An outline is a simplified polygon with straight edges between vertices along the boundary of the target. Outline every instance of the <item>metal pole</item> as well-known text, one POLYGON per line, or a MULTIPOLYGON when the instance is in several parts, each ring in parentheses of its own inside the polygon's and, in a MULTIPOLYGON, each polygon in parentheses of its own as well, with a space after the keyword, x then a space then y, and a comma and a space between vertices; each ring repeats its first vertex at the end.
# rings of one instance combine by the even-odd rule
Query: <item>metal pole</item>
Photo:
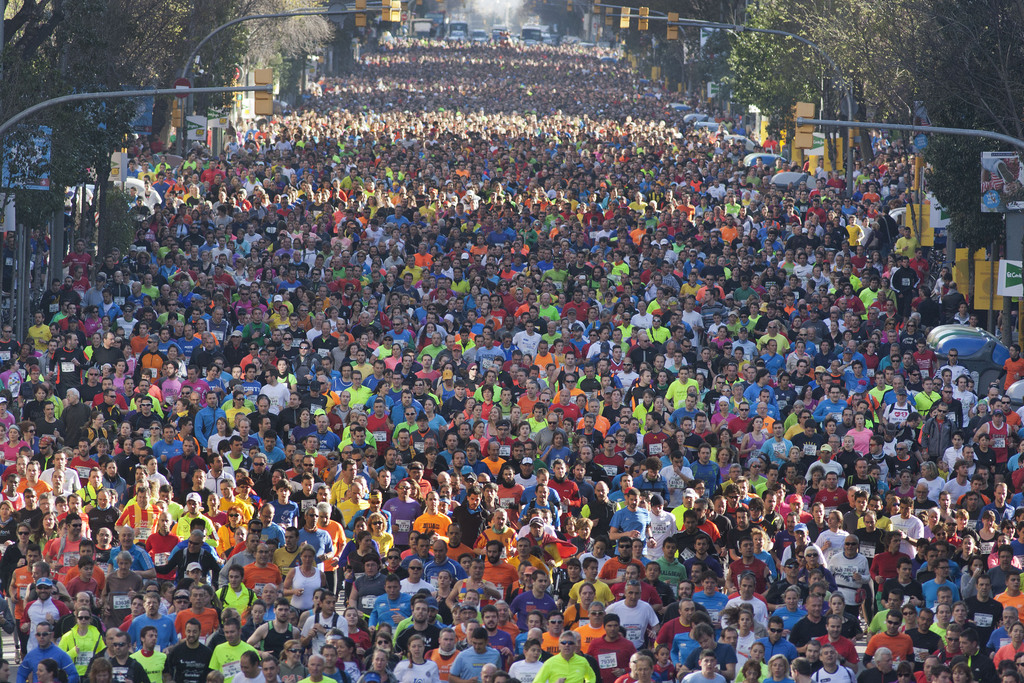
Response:
POLYGON ((1019 149, 1024 151, 1024 140, 1000 133, 986 130, 901 124, 817 119, 798 117, 796 121, 799 124, 805 124, 829 126, 844 128, 861 128, 902 131, 926 134, 945 134, 969 137, 993 139, 1013 145, 1019 149))
POLYGON ((11 281, 15 290, 12 295, 14 308, 13 314, 17 339, 25 339, 29 325, 29 301, 28 297, 29 281, 31 270, 29 259, 30 242, 25 227, 21 225, 16 227, 16 263, 15 278, 11 281))
POLYGON ((383 5, 372 5, 363 10, 333 10, 327 7, 319 8, 301 8, 287 12, 248 15, 236 18, 216 27, 200 40, 187 57, 181 72, 181 77, 188 77, 191 72, 195 59, 202 47, 215 35, 221 31, 243 22, 255 20, 268 19, 301 17, 306 16, 332 16, 367 13, 383 9, 383 5))
POLYGON ((988 315, 987 328, 989 332, 994 334, 995 328, 994 300, 996 285, 996 274, 998 258, 998 245, 996 241, 992 242, 989 261, 990 279, 990 289, 988 295, 988 315))
POLYGON ((272 92, 272 86, 266 86, 208 87, 200 88, 169 88, 150 90, 136 90, 77 93, 57 97, 34 105, 16 114, 9 119, 0 124, 0 136, 21 121, 42 110, 65 103, 87 100, 144 97, 160 95, 171 95, 217 93, 252 92, 272 92))

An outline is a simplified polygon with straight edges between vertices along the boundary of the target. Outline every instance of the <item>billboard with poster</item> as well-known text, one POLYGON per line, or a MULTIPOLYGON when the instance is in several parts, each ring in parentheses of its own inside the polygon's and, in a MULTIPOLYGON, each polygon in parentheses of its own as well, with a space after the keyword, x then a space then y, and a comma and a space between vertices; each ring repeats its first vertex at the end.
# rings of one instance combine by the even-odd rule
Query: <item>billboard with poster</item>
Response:
POLYGON ((998 213, 1024 211, 1024 178, 1022 178, 1020 157, 1018 152, 983 152, 981 159, 981 211, 985 213, 998 213))

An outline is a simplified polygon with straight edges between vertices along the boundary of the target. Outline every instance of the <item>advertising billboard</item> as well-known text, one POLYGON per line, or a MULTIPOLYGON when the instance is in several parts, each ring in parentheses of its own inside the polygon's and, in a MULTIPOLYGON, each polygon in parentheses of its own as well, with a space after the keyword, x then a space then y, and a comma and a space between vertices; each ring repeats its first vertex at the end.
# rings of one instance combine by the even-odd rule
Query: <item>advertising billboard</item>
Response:
POLYGON ((981 211, 985 213, 1000 213, 1018 211, 1024 211, 1024 182, 1022 182, 1019 152, 983 152, 981 160, 981 211))

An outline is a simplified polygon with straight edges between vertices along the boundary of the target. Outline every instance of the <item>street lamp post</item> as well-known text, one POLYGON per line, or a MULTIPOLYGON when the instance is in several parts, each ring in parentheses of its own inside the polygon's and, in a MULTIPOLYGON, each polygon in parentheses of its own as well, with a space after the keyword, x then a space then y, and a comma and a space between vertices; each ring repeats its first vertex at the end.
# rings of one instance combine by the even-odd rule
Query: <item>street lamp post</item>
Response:
MULTIPOLYGON (((214 28, 199 41, 189 54, 185 61, 181 70, 181 78, 190 78, 197 57, 201 49, 216 35, 226 29, 244 22, 257 20, 280 19, 315 16, 335 16, 366 13, 383 9, 390 9, 381 4, 368 5, 363 9, 337 9, 329 7, 312 8, 301 8, 285 12, 268 13, 247 15, 232 19, 214 28)), ((190 94, 186 103, 186 112, 190 112, 194 109, 193 98, 190 94)), ((184 139, 179 135, 178 147, 179 153, 184 154, 184 139)))
MULTIPOLYGON (((62 104, 79 101, 141 97, 149 97, 157 95, 177 95, 199 93, 263 92, 271 90, 273 86, 242 86, 238 87, 174 88, 148 90, 132 90, 101 92, 74 93, 50 99, 36 104, 14 115, 0 124, 0 158, 4 157, 3 140, 4 134, 20 122, 40 111, 62 104)), ((32 270, 29 265, 30 254, 28 238, 24 231, 16 228, 16 253, 18 261, 16 288, 17 295, 13 303, 13 315, 17 338, 24 338, 28 328, 28 313, 30 305, 29 287, 32 275, 32 270)), ((62 258, 63 254, 51 253, 51 258, 62 258)), ((57 226, 53 223, 50 230, 58 230, 57 226)))

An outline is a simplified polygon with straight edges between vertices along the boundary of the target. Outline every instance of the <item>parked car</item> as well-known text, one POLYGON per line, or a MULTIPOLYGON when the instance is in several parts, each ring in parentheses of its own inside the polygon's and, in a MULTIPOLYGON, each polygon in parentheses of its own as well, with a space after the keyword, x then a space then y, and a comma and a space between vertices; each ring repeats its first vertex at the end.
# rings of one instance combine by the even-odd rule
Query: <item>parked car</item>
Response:
POLYGON ((770 182, 773 186, 790 190, 802 187, 806 187, 809 190, 816 188, 816 183, 814 177, 807 173, 791 171, 785 171, 776 174, 771 178, 770 182))
POLYGON ((975 382, 975 392, 981 397, 986 393, 989 385, 994 382, 1002 386, 1005 379, 1005 371, 1002 366, 1009 357, 1009 349, 1002 344, 1001 340, 984 329, 962 325, 941 325, 934 328, 927 337, 928 344, 940 358, 940 363, 945 365, 949 349, 954 348, 958 351, 959 362, 967 368, 975 382))

